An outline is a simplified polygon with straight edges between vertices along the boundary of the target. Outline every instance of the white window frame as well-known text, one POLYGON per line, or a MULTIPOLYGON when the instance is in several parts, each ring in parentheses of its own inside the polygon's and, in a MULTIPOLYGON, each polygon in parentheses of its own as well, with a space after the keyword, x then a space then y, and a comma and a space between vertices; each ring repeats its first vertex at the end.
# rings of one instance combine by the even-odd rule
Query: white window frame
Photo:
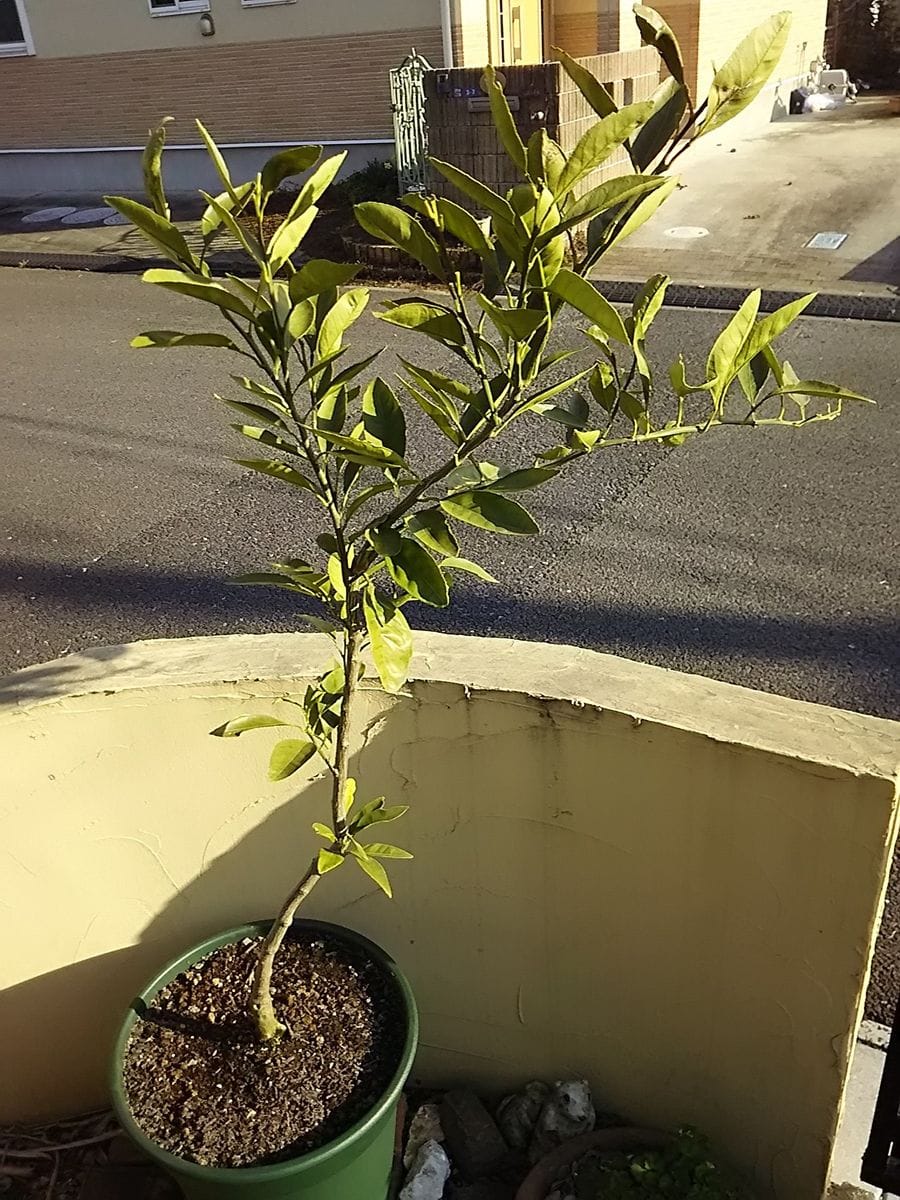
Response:
POLYGON ((13 0, 22 30, 23 40, 19 42, 7 43, 0 43, 0 57, 30 56, 36 54, 25 7, 24 0, 13 0))
POLYGON ((148 5, 151 17, 166 17, 178 15, 195 14, 210 11, 210 0, 175 0, 174 4, 165 8, 154 8, 152 0, 148 0, 148 5))

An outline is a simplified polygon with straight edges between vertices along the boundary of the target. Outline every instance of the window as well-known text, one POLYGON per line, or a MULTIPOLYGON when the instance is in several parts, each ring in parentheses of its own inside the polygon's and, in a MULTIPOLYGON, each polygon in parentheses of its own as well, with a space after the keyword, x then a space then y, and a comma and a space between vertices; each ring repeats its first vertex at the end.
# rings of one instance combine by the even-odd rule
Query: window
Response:
POLYGON ((150 11, 153 16, 160 16, 204 12, 209 11, 210 5, 208 0, 149 0, 150 11))
POLYGON ((0 0, 0 56, 14 56, 35 54, 24 8, 24 0, 0 0))
POLYGON ((259 7, 277 4, 291 4, 296 2, 296 0, 241 0, 242 6, 245 7, 259 7))

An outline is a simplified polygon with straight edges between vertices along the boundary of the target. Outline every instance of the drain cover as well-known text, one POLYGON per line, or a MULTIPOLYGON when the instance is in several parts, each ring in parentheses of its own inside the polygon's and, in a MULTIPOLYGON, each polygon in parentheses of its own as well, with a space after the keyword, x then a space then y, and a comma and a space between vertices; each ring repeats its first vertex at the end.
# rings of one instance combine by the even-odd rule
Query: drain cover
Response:
POLYGON ((72 212, 61 219, 63 225, 86 225, 103 223, 110 214, 110 210, 106 207, 98 208, 82 209, 72 212))
POLYGON ((129 219, 119 212, 112 212, 107 215, 103 222, 104 226, 113 226, 126 225, 130 224, 129 219))
POLYGON ((54 222, 58 221, 67 216, 76 212, 75 206, 62 206, 60 207, 51 207, 33 211, 24 215, 21 219, 23 224, 34 224, 54 222))
POLYGON ((671 228, 665 231, 667 236, 678 239, 686 240, 702 238, 709 235, 709 230, 703 227, 689 226, 681 226, 671 228))
POLYGON ((825 250, 837 250, 846 240, 849 234, 838 232, 819 232, 810 239, 806 244, 806 248, 825 250))

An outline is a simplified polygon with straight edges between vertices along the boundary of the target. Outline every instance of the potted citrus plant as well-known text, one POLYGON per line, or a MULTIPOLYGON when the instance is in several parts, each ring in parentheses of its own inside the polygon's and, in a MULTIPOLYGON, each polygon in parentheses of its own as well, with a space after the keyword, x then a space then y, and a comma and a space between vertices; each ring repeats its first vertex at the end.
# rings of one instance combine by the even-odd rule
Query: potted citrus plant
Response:
POLYGON ((112 1073, 116 1110, 127 1129, 178 1181, 187 1196, 384 1200, 390 1172, 396 1104, 416 1051, 414 998, 395 963, 355 933, 296 920, 299 908, 321 881, 337 870, 355 870, 390 897, 390 867, 411 855, 385 834, 407 810, 369 792, 352 769, 355 702, 365 678, 398 695, 407 683, 412 649, 408 604, 446 605, 460 572, 491 579, 460 547, 469 528, 517 538, 538 530, 521 497, 612 446, 675 444, 725 426, 795 428, 838 417, 843 401, 863 399, 835 385, 799 378, 773 346, 813 297, 760 317, 760 292, 750 294, 709 350, 705 374, 691 383, 682 358, 669 366, 670 395, 656 393, 646 343, 670 282, 662 274, 650 278, 627 313, 611 305, 587 276, 600 257, 648 219, 678 184, 668 169, 693 140, 737 114, 760 90, 785 46, 787 17, 774 17, 744 41, 717 74, 709 98, 697 107, 688 92, 676 39, 656 12, 639 5, 635 11, 644 39, 658 48, 670 74, 651 100, 618 108, 601 83, 567 55, 561 59, 598 118, 568 156, 542 129, 523 143, 495 72, 488 67, 484 80, 499 138, 522 178, 505 196, 447 163, 432 166, 489 220, 481 224, 460 202, 428 195, 407 196, 404 205, 361 203, 355 213, 363 229, 404 251, 442 286, 423 297, 387 299, 374 315, 405 335, 400 389, 373 372, 375 356, 354 361, 348 345, 352 327, 370 308, 370 290, 352 283, 359 267, 297 256, 324 193, 342 166, 343 155, 320 160, 321 148, 305 146, 275 154, 254 179, 236 183, 210 134, 199 128, 223 184, 220 195, 204 195, 206 207, 193 240, 172 222, 160 170, 166 127, 153 134, 144 159, 149 204, 109 197, 172 265, 146 272, 146 282, 195 301, 217 326, 144 332, 132 344, 143 348, 213 347, 229 362, 235 430, 253 446, 239 466, 278 481, 320 520, 312 545, 239 582, 286 589, 297 597, 298 620, 331 638, 334 658, 300 696, 286 697, 268 714, 238 715, 213 732, 227 740, 260 729, 281 731, 268 763, 272 781, 311 768, 330 780, 330 812, 312 831, 319 842, 274 920, 222 933, 187 952, 150 982, 122 1025, 112 1073), (253 269, 251 278, 213 275, 207 252, 223 227, 241 245, 253 269), (448 248, 449 239, 467 246, 483 265, 482 287, 467 294, 448 248), (511 461, 503 437, 525 421, 544 439, 525 461, 511 461), (305 178, 287 214, 272 227, 269 204, 283 180, 300 173, 305 178), (624 146, 634 171, 586 189, 591 173, 624 146), (550 339, 568 310, 583 323, 577 343, 550 339), (416 343, 436 345, 449 371, 415 355, 416 343), (586 249, 570 236, 585 228, 586 249))

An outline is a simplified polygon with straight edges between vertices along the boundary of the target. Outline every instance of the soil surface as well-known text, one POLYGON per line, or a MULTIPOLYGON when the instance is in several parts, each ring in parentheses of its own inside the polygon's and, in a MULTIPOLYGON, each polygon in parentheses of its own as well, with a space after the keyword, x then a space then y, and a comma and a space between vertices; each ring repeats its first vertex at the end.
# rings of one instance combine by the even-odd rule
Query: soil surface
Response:
POLYGON ((276 1010, 290 1032, 276 1042, 259 1043, 244 1011, 259 938, 219 948, 166 986, 135 1027, 125 1055, 124 1074, 125 1091, 136 1121, 149 1138, 173 1154, 207 1166, 242 1167, 274 1163, 314 1149, 335 1138, 366 1113, 384 1092, 399 1063, 405 1038, 403 1001, 393 980, 360 950, 307 933, 286 940, 276 962, 273 990, 276 1010))

